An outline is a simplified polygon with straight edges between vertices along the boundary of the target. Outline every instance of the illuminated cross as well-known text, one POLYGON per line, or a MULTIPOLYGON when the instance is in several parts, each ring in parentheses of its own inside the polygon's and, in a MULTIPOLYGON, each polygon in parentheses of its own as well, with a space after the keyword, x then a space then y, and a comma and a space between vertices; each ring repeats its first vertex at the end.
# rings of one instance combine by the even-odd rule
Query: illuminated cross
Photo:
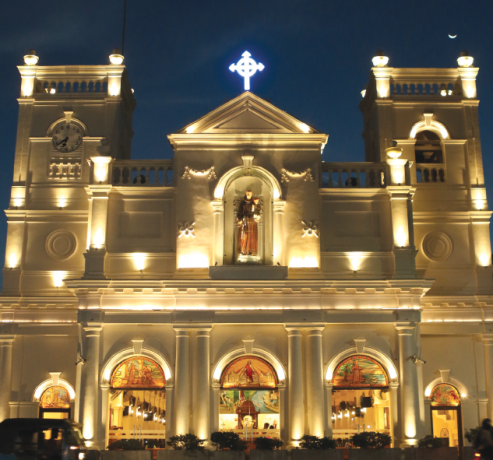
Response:
POLYGON ((233 72, 237 71, 238 74, 244 78, 244 87, 245 91, 250 90, 250 78, 258 71, 256 70, 262 71, 264 68, 264 64, 255 62, 251 57, 251 55, 247 50, 242 54, 242 58, 235 65, 234 63, 228 68, 233 72))

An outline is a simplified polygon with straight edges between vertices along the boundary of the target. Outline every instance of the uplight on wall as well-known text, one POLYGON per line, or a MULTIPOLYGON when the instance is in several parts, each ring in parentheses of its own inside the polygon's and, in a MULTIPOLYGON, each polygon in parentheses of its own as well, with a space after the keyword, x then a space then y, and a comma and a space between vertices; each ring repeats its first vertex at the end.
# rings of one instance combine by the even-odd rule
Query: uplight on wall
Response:
POLYGON ((405 227, 399 226, 395 235, 395 240, 398 246, 402 248, 406 246, 407 240, 407 234, 404 228, 405 227))
POLYGON ((93 239, 93 246, 97 249, 101 249, 104 243, 104 238, 103 233, 101 229, 100 229, 96 231, 96 232, 93 239))
POLYGON ((299 126, 301 130, 305 133, 309 133, 310 131, 310 127, 304 123, 299 123, 299 126))
POLYGON ((10 254, 8 262, 10 270, 11 269, 15 268, 17 266, 18 260, 17 256, 14 254, 10 254))
POLYGON ((318 266, 318 262, 316 257, 310 256, 307 256, 303 257, 295 257, 291 258, 288 264, 289 269, 290 268, 317 268, 318 266))
POLYGON ((141 253, 135 253, 133 256, 134 261, 137 271, 138 269, 141 273, 143 271, 145 267, 145 263, 146 259, 145 254, 141 253))
POLYGON ((189 134, 193 133, 195 130, 195 125, 190 125, 192 126, 188 126, 186 129, 186 132, 189 134))
POLYGON ((53 272, 52 277, 53 277, 53 281, 56 288, 59 288, 63 286, 63 281, 65 274, 65 272, 57 271, 58 272, 53 272))
POLYGON ((204 254, 198 253, 193 253, 189 254, 184 254, 179 257, 178 268, 209 268, 209 261, 208 257, 204 254))
POLYGON ((348 253, 347 253, 351 267, 352 267, 353 272, 357 272, 359 270, 364 259, 364 255, 362 253, 358 252, 350 252, 348 253))
POLYGON ((479 258, 481 266, 486 267, 490 265, 490 257, 491 257, 488 253, 484 253, 479 256, 479 258))
POLYGON ((59 198, 58 202, 58 206, 60 209, 60 210, 65 207, 66 207, 67 203, 67 199, 65 198, 59 198))

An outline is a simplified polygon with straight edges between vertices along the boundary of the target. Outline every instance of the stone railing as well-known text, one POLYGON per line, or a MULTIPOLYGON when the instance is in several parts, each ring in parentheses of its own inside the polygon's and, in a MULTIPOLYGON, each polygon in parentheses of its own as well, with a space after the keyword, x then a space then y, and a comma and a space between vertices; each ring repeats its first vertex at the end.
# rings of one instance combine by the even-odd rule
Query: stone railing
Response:
POLYGON ((416 175, 417 183, 446 183, 445 164, 416 164, 416 175))
POLYGON ((48 175, 49 179, 56 179, 58 180, 63 179, 67 180, 80 179, 82 169, 81 164, 79 159, 78 161, 64 162, 56 162, 52 161, 49 166, 48 171, 48 175))
POLYGON ((36 83, 36 93, 39 94, 75 93, 101 93, 106 94, 107 90, 107 77, 90 77, 86 78, 81 76, 77 78, 65 78, 61 77, 56 79, 51 78, 49 79, 38 79, 36 83))
POLYGON ((322 181, 321 186, 325 188, 380 188, 387 186, 389 175, 389 169, 387 163, 376 163, 356 162, 354 163, 322 163, 322 181))
POLYGON ((407 96, 424 97, 437 96, 441 97, 452 96, 462 96, 462 86, 457 69, 398 69, 394 68, 391 73, 390 80, 390 90, 392 97, 407 96))
POLYGON ((113 163, 112 170, 112 184, 116 186, 153 187, 169 187, 173 186, 173 160, 118 160, 113 163))

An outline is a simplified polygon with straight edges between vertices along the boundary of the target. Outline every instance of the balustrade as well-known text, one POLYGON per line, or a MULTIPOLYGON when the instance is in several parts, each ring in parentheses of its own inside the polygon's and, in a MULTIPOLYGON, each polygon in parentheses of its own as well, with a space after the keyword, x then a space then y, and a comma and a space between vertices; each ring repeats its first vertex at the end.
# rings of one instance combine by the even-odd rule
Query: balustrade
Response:
POLYGON ((387 186, 389 174, 388 165, 384 163, 369 163, 360 162, 356 163, 322 163, 322 187, 335 188, 378 188, 387 186))
POLYGON ((114 162, 112 170, 112 184, 116 186, 133 186, 137 187, 158 186, 165 187, 173 185, 173 160, 149 160, 145 161, 135 160, 118 160, 114 162))
POLYGON ((452 96, 462 96, 462 88, 458 80, 450 81, 400 81, 402 80, 395 81, 391 78, 390 90, 392 96, 439 96, 443 97, 452 96))
POLYGON ((81 78, 75 79, 37 80, 36 89, 36 94, 40 94, 47 93, 45 94, 70 93, 76 94, 93 93, 101 93, 106 94, 107 90, 107 78, 91 78, 89 79, 81 78))
POLYGON ((445 183, 446 179, 445 174, 445 164, 424 165, 426 164, 416 164, 416 171, 417 183, 445 183))
POLYGON ((49 179, 64 179, 68 180, 73 179, 80 179, 82 170, 80 161, 75 162, 51 162, 49 166, 48 175, 49 179))

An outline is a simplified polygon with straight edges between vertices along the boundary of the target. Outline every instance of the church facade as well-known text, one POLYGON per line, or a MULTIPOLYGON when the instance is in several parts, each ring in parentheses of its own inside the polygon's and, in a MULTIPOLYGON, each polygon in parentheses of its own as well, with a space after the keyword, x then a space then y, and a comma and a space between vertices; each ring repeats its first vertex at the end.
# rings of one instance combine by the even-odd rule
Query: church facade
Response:
POLYGON ((112 54, 112 64, 96 66, 38 66, 34 55, 20 68, 21 88, 11 201, 7 210, 8 230, 0 315, 0 419, 11 417, 71 418, 81 423, 89 447, 103 448, 115 440, 141 437, 148 447, 160 447, 173 434, 194 433, 202 439, 219 430, 233 430, 244 436, 279 436, 291 448, 305 434, 345 439, 360 431, 389 432, 395 446, 411 446, 428 433, 447 439, 450 446, 463 445, 465 432, 493 413, 493 293, 489 218, 483 172, 476 88, 477 69, 469 56, 461 56, 458 67, 443 69, 405 69, 389 67, 385 56, 376 56, 360 106, 364 119, 365 162, 331 163, 320 161, 328 136, 247 91, 168 137, 175 153, 172 160, 131 160, 132 116, 136 103, 122 59, 112 54))

